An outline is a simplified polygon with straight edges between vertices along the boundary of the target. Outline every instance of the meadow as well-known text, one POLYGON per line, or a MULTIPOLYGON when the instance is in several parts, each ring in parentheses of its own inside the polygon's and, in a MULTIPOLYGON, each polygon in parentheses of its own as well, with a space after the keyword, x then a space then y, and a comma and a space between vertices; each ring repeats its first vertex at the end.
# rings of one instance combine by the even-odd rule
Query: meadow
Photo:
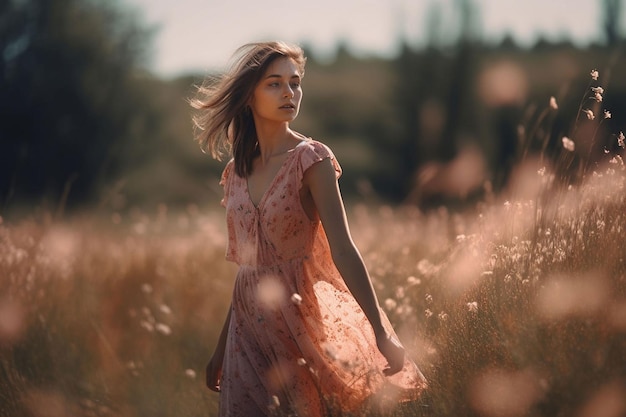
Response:
MULTIPOLYGON (((352 233, 371 273, 380 301, 410 354, 429 380, 429 389, 419 401, 389 412, 397 416, 544 416, 617 417, 626 415, 626 176, 623 133, 608 133, 610 146, 591 162, 587 157, 597 135, 593 133, 587 147, 573 136, 559 138, 554 154, 528 152, 513 169, 507 188, 494 194, 487 184, 480 200, 462 210, 443 207, 425 212, 413 206, 348 204, 352 233)), ((191 206, 178 211, 161 204, 155 212, 87 213, 60 219, 46 213, 16 222, 0 221, 0 417, 121 416, 215 416, 218 396, 204 388, 203 373, 228 308, 235 267, 224 260, 226 238, 222 212, 216 207, 191 206)), ((581 105, 579 113, 585 116, 589 107, 581 105)))

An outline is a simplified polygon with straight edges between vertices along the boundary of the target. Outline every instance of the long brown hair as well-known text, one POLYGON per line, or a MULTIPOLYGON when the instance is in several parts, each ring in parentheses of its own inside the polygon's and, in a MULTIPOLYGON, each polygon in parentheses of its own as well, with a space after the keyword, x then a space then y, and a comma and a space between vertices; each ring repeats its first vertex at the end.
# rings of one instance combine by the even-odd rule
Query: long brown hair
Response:
POLYGON ((244 178, 251 174, 253 159, 259 154, 257 132, 248 102, 261 78, 271 63, 279 57, 292 58, 297 65, 302 78, 306 61, 303 51, 299 46, 287 44, 283 42, 263 42, 246 44, 238 49, 234 56, 234 63, 227 72, 217 77, 208 77, 197 89, 197 96, 190 100, 190 104, 199 111, 193 116, 195 137, 204 152, 209 153, 219 161, 225 152, 231 153, 234 159, 236 174, 244 178))

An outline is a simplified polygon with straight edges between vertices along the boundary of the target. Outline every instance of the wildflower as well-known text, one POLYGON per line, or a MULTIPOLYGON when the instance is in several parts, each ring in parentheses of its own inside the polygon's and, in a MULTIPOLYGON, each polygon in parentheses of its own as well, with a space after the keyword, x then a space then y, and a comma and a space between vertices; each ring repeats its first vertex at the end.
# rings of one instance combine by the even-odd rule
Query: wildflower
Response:
POLYGON ((475 300, 474 302, 468 302, 467 305, 468 311, 473 312, 477 312, 478 310, 478 304, 475 300))
POLYGON ((129 361, 126 365, 127 368, 133 376, 139 376, 139 368, 141 368, 141 364, 140 363, 136 363, 133 361, 129 361))
POLYGON ((159 308, 159 310, 163 313, 167 315, 171 314, 171 308, 165 304, 161 304, 159 308))
POLYGON ((426 308, 425 313, 426 318, 430 318, 433 314, 431 310, 426 308))
POLYGON ((301 305, 303 299, 302 298, 298 293, 293 293, 291 297, 291 302, 295 304, 296 305, 301 305))
POLYGON ((191 379, 195 379, 196 377, 196 372, 192 369, 186 369, 185 371, 185 375, 189 378, 191 379))
POLYGON ((602 102, 603 100, 603 98, 601 94, 599 93, 595 93, 593 98, 598 102, 602 102))
POLYGON ((430 294, 426 294, 425 298, 428 303, 432 303, 433 299, 432 295, 430 294))
POLYGON ((439 320, 442 321, 447 321, 448 317, 448 314, 442 311, 438 315, 439 320))
POLYGON ((400 286, 399 285, 396 289, 395 294, 396 298, 401 299, 405 297, 405 291, 404 287, 400 286))
POLYGON ((279 396, 273 395, 271 401, 271 405, 270 403, 269 407, 271 410, 278 409, 280 406, 280 401, 278 397, 279 396))
POLYGON ((595 69, 593 69, 590 73, 590 75, 593 80, 597 80, 599 76, 599 72, 595 69))
POLYGON ((410 276, 407 278, 407 282, 409 286, 416 285, 422 284, 420 279, 415 277, 416 276, 410 276))
POLYGON ((171 328, 167 325, 162 323, 158 323, 155 327, 156 331, 166 336, 171 334, 171 328))
POLYGON ((148 321, 144 320, 143 319, 140 323, 140 326, 147 330, 149 332, 155 331, 154 330, 154 325, 148 321))
POLYGON ((602 87, 598 86, 599 87, 591 87, 591 90, 595 93, 599 94, 603 94, 604 93, 604 89, 602 87))
POLYGON ((397 305, 396 301, 390 298, 387 298, 385 301, 385 305, 386 309, 390 311, 393 310, 397 307, 397 305))
POLYGON ((618 141, 618 146, 622 148, 625 148, 625 138, 626 140, 624 133, 620 131, 620 132, 617 139, 618 141))
POLYGON ((592 110, 588 109, 583 109, 582 111, 584 112, 589 120, 594 120, 595 116, 592 110))
POLYGON ((551 96, 550 99, 549 104, 552 109, 556 110, 558 109, 558 105, 555 97, 553 96, 551 96))
POLYGON ((565 135, 562 139, 562 143, 564 148, 569 151, 572 152, 575 150, 575 143, 570 139, 567 137, 565 135))
POLYGON ((612 115, 611 115, 610 111, 604 110, 604 119, 610 119, 612 115))

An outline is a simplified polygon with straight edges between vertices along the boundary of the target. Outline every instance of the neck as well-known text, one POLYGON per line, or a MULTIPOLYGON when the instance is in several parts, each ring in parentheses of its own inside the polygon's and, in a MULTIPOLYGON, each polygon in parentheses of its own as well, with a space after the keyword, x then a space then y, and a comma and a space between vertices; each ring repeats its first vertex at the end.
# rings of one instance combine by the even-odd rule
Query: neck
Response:
POLYGON ((262 163, 266 162, 272 157, 281 154, 291 149, 291 140, 294 136, 287 123, 280 124, 268 126, 268 125, 257 126, 257 134, 258 144, 262 163))

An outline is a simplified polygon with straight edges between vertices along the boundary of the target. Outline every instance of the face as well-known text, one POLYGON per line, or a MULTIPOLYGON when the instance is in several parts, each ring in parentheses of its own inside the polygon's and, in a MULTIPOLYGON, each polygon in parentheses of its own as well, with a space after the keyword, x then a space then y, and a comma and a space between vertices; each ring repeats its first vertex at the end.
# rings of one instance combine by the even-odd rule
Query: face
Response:
POLYGON ((301 76, 296 63, 291 59, 284 56, 273 61, 269 66, 254 90, 252 98, 250 100, 250 106, 256 122, 273 122, 282 123, 289 122, 295 119, 298 114, 301 100, 302 99, 301 76))

